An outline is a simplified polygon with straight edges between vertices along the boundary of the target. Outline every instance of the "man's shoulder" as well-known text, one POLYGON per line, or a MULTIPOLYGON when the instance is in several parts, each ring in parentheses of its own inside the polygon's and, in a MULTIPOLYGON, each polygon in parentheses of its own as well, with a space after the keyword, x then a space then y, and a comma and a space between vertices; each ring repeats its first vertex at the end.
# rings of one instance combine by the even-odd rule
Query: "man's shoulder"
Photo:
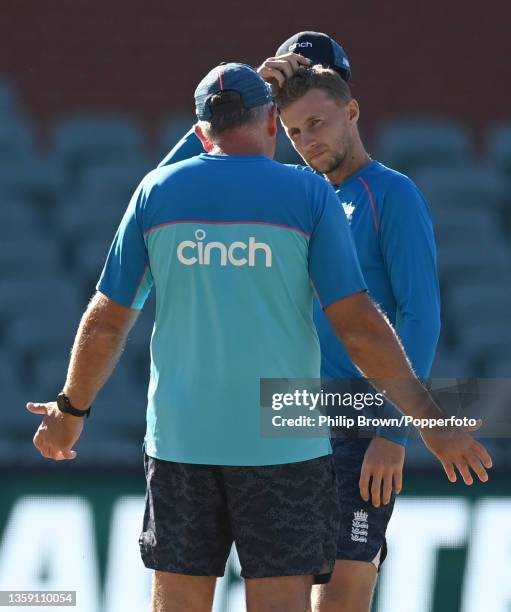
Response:
POLYGON ((366 188, 370 190, 372 198, 381 205, 387 204, 391 202, 398 203, 408 203, 413 202, 427 205, 424 196, 419 188, 413 180, 407 175, 376 161, 374 162, 360 174, 360 178, 364 180, 366 184, 366 188))
POLYGON ((361 174, 362 177, 370 180, 376 185, 383 188, 410 189, 418 189, 414 181, 407 175, 395 169, 389 167, 378 161, 375 161, 366 168, 361 174))
POLYGON ((311 186, 320 190, 327 191, 331 188, 330 185, 322 175, 318 173, 308 166, 293 164, 282 164, 278 162, 274 162, 286 171, 291 181, 292 180, 297 180, 297 177, 304 185, 311 186))

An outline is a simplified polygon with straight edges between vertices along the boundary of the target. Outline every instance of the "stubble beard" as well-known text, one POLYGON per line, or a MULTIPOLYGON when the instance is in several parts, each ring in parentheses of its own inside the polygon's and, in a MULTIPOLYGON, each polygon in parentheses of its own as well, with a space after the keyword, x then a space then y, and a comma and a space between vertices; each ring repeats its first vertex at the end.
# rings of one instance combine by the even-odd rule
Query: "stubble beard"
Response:
POLYGON ((319 165, 315 165, 314 163, 309 163, 309 166, 314 170, 322 174, 328 175, 333 173, 337 171, 344 163, 346 159, 347 153, 343 152, 344 153, 336 153, 331 155, 330 159, 319 165))

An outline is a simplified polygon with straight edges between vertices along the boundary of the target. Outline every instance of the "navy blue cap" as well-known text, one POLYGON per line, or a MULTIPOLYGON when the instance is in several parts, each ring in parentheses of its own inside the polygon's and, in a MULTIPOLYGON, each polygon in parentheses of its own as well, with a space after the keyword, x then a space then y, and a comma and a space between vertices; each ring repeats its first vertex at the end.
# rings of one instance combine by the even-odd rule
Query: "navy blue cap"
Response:
POLYGON ((255 70, 246 64, 236 63, 222 63, 210 71, 201 81, 195 91, 196 114, 199 120, 209 120, 212 116, 210 101, 212 96, 223 91, 232 91, 239 94, 239 101, 238 108, 250 109, 273 101, 271 86, 263 80, 255 70))
POLYGON ((287 54, 291 52, 298 53, 311 60, 313 64, 321 64, 331 68, 338 72, 343 79, 348 82, 351 78, 351 67, 347 55, 342 47, 333 39, 326 34, 312 31, 304 31, 294 35, 280 45, 275 56, 287 54))

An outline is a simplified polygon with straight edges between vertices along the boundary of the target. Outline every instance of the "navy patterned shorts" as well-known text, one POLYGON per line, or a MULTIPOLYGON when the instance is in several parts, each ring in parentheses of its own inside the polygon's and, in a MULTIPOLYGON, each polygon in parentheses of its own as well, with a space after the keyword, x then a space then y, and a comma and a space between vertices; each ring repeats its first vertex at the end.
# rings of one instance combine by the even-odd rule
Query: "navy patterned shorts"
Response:
POLYGON ((332 438, 332 443, 337 474, 340 508, 340 525, 338 543, 337 558, 342 560, 371 561, 379 570, 387 554, 386 529, 394 508, 395 494, 393 493, 389 504, 375 508, 370 502, 365 502, 360 495, 359 484, 360 474, 365 452, 371 440, 370 438, 332 438))
POLYGON ((144 455, 147 488, 143 528, 139 541, 142 559, 146 567, 161 571, 200 576, 222 576, 232 543, 236 544, 244 578, 313 575, 316 583, 328 582, 335 563, 339 513, 335 471, 331 455, 307 461, 269 466, 222 466, 179 463, 160 460, 144 455))

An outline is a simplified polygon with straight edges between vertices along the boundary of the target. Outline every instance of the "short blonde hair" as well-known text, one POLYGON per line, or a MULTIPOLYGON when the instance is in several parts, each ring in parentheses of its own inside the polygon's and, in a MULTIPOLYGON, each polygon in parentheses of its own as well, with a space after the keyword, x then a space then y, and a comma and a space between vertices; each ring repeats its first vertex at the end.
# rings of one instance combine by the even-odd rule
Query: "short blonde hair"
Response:
POLYGON ((352 97, 350 88, 337 72, 331 69, 318 64, 311 67, 300 67, 291 77, 287 79, 277 95, 276 100, 279 108, 282 109, 301 98, 312 89, 322 89, 335 101, 341 104, 351 101, 352 97))

